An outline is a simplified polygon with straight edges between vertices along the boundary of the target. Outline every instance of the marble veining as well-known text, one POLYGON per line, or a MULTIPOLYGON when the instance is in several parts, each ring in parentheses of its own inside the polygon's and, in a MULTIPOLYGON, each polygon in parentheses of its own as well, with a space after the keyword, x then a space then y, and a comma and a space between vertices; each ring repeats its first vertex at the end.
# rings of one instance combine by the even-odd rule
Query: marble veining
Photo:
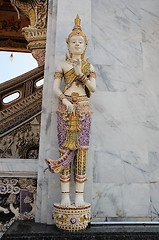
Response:
POLYGON ((149 167, 149 181, 152 183, 159 182, 159 152, 150 152, 148 153, 149 167))
POLYGON ((149 172, 148 155, 144 152, 108 152, 96 151, 95 153, 94 160, 93 177, 93 181, 96 183, 134 183, 142 183, 149 182, 149 172), (101 161, 102 158, 102 163, 101 161))
POLYGON ((144 217, 151 217, 151 205, 149 195, 149 185, 147 184, 138 184, 134 183, 130 184, 105 184, 97 183, 99 184, 94 184, 94 189, 93 187, 94 192, 93 203, 93 216, 98 218, 103 216, 110 217, 144 217), (138 197, 134 197, 135 194, 138 197))
POLYGON ((141 35, 140 31, 141 21, 140 7, 140 2, 136 1, 137 0, 129 1, 130 0, 122 1, 112 0, 110 5, 110 0, 99 0, 98 3, 94 0, 92 2, 92 13, 94 17, 92 20, 93 25, 92 27, 93 31, 92 31, 95 36, 98 36, 98 38, 107 38, 126 39, 124 40, 131 39, 137 39, 142 36, 141 35))
POLYGON ((141 69, 142 68, 135 68, 135 72, 133 67, 124 67, 114 66, 103 64, 104 65, 99 64, 95 64, 96 71, 98 76, 97 87, 98 90, 103 92, 120 92, 133 91, 138 91, 143 89, 143 78, 142 80, 143 73, 141 69))
POLYGON ((140 42, 133 42, 120 40, 112 39, 101 39, 93 38, 92 41, 93 49, 92 53, 94 57, 93 58, 93 63, 96 64, 101 64, 105 63, 109 65, 124 67, 132 67, 137 68, 142 66, 142 47, 140 42))

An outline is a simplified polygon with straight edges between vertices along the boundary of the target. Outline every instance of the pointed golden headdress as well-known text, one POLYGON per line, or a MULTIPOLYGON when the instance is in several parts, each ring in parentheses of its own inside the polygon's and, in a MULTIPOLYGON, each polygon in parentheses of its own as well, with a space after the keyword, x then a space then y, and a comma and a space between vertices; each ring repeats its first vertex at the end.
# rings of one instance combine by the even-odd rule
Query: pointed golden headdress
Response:
POLYGON ((67 43, 68 44, 69 44, 70 38, 75 35, 79 35, 83 36, 84 39, 87 46, 88 42, 86 36, 82 31, 80 24, 81 20, 79 17, 78 13, 75 19, 75 24, 73 28, 71 33, 69 35, 66 41, 67 43))

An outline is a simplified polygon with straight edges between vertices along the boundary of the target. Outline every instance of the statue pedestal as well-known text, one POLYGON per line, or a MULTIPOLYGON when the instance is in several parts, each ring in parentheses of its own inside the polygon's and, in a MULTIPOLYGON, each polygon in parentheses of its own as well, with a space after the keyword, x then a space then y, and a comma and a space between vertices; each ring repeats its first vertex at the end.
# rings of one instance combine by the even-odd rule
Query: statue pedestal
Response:
POLYGON ((88 203, 85 204, 85 206, 77 208, 73 203, 70 207, 64 207, 59 205, 61 204, 55 203, 53 207, 53 211, 54 221, 57 227, 64 230, 71 231, 77 231, 86 229, 91 218, 91 205, 88 203))

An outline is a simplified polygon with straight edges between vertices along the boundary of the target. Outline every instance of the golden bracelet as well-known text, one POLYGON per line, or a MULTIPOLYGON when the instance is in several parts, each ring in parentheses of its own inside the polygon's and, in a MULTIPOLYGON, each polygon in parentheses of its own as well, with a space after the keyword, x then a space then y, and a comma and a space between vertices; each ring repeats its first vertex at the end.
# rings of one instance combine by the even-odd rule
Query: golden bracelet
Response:
POLYGON ((56 79, 61 79, 62 81, 63 75, 61 72, 55 72, 54 77, 54 79, 58 78, 56 79))
POLYGON ((83 73, 82 76, 77 79, 84 84, 87 84, 85 83, 89 80, 88 79, 83 73))
POLYGON ((90 77, 95 78, 96 78, 96 74, 95 71, 91 71, 90 73, 90 77))
POLYGON ((60 99, 58 100, 62 100, 61 101, 67 97, 62 93, 58 98, 60 99))

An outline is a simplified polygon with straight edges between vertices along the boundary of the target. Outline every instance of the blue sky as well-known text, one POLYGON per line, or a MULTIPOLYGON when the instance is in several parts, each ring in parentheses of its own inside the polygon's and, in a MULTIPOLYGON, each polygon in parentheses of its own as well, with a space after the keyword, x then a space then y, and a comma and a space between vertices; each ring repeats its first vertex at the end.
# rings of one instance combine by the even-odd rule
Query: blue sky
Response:
POLYGON ((0 51, 0 83, 9 80, 22 74, 37 67, 38 66, 37 61, 33 58, 31 53, 23 53, 13 52, 8 52, 0 51), (13 53, 13 60, 11 63, 10 58, 11 53, 13 53))

